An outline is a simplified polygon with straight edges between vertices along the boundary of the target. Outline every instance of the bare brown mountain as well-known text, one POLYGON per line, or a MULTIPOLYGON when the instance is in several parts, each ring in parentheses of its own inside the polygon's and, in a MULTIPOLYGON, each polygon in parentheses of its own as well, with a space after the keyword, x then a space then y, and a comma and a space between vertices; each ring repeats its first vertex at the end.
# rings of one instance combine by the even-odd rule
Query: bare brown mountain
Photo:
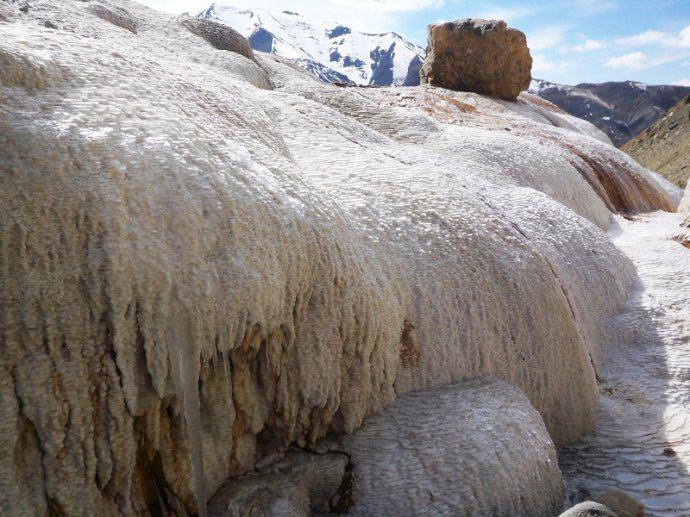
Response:
POLYGON ((690 87, 667 85, 650 85, 632 81, 598 83, 582 83, 575 86, 562 85, 540 80, 533 80, 530 91, 555 104, 570 114, 589 121, 605 132, 615 145, 619 147, 654 123, 668 110, 690 93, 690 87))
POLYGON ((690 94, 675 105, 658 121, 624 145, 622 149, 644 166, 660 173, 681 187, 685 187, 687 181, 690 174, 690 94))

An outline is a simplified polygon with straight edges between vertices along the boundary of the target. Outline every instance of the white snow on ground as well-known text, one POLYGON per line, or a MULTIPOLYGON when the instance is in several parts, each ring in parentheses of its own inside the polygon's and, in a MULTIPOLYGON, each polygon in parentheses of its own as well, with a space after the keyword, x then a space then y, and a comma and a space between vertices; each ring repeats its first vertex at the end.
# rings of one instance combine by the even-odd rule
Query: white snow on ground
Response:
POLYGON ((611 488, 618 488, 634 496, 647 506, 646 515, 690 515, 690 421, 688 417, 690 398, 690 251, 672 238, 679 233, 683 215, 659 212, 630 221, 617 217, 608 234, 618 247, 632 259, 638 275, 636 288, 628 301, 625 311, 612 319, 610 341, 599 376, 605 381, 601 386, 597 427, 581 441, 562 450, 561 465, 567 483, 569 503, 576 502, 611 488))

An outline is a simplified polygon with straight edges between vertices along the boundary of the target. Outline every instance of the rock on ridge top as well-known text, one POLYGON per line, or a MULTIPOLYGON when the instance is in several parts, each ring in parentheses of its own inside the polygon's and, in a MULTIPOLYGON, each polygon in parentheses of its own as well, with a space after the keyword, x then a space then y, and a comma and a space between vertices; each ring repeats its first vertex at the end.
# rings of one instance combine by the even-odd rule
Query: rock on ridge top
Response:
POLYGON ((516 100, 518 95, 530 86, 532 60, 524 33, 516 29, 508 28, 506 22, 497 20, 465 19, 439 24, 433 24, 428 26, 428 43, 425 61, 420 72, 421 82, 454 90, 469 91, 512 101, 516 100))

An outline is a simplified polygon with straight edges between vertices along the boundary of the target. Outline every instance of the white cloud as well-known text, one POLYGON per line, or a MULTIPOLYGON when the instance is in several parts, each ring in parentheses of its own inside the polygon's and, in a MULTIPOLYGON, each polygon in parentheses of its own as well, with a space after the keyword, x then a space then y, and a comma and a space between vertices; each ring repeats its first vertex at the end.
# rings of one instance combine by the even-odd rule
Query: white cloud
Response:
POLYGON ((532 56, 533 60, 532 71, 538 73, 547 72, 555 70, 561 70, 571 67, 572 63, 565 61, 561 61, 556 63, 549 61, 547 57, 542 54, 535 54, 532 56))
POLYGON ((577 52, 588 52, 605 49, 607 46, 606 42, 588 39, 586 39, 583 43, 573 46, 570 50, 577 52))
POLYGON ((679 46, 683 48, 690 48, 690 26, 687 26, 679 32, 678 45, 679 46))
POLYGON ((540 54, 535 54, 531 57, 533 58, 532 72, 540 72, 553 70, 555 67, 555 65, 549 61, 544 55, 540 54))
POLYGON ((605 61, 605 65, 611 68, 618 69, 625 69, 640 70, 648 67, 649 63, 646 55, 641 52, 632 52, 624 55, 612 57, 605 61))
POLYGON ((568 31, 569 27, 556 25, 542 28, 527 32, 527 39, 529 50, 537 52, 555 47, 564 40, 566 32, 568 31))
POLYGON ((686 86, 690 87, 690 79, 688 78, 683 78, 674 82, 673 84, 677 86, 686 86))
POLYGON ((628 37, 618 39, 617 43, 622 45, 635 46, 640 46, 666 43, 669 39, 669 35, 659 31, 650 30, 628 37))
POLYGON ((643 46, 656 45, 668 47, 683 48, 690 48, 690 25, 676 33, 662 32, 654 30, 650 30, 627 37, 618 39, 617 43, 622 45, 631 46, 643 46))

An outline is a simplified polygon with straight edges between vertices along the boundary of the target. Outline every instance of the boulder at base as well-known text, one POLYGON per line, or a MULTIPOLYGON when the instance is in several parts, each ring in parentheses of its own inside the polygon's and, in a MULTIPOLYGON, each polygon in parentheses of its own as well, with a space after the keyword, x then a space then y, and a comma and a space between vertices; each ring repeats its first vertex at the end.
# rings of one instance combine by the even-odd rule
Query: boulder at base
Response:
POLYGON ((352 489, 354 504, 351 514, 360 515, 556 515, 562 504, 563 486, 554 446, 539 415, 521 391, 504 381, 485 380, 468 382, 404 394, 379 414, 371 417, 351 436, 344 439, 344 451, 350 455, 353 468, 352 489))
POLYGON ((517 30, 508 28, 504 21, 473 19, 466 19, 439 24, 433 24, 428 26, 428 43, 425 61, 420 72, 421 82, 453 90, 468 91, 491 96, 506 100, 516 100, 521 91, 526 90, 530 84, 532 60, 524 33, 517 30))

